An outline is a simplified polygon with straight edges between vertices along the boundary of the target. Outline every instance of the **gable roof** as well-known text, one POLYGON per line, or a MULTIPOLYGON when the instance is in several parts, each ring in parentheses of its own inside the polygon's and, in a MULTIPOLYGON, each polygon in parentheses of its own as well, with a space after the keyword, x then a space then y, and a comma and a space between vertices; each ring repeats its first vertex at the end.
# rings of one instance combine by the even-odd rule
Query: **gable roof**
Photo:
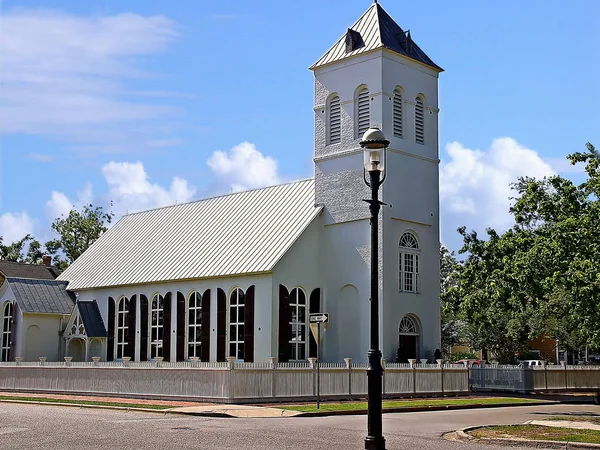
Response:
POLYGON ((311 71, 318 67, 350 57, 377 49, 384 48, 429 66, 439 72, 444 71, 441 67, 434 63, 417 45, 410 36, 410 31, 405 32, 378 3, 374 2, 369 8, 335 44, 314 64, 310 67, 311 71), (347 50, 347 36, 352 43, 347 50))
POLYGON ((81 318, 85 328, 86 334, 89 337, 107 337, 107 332, 101 316, 97 302, 95 300, 91 301, 81 301, 77 302, 77 306, 81 318))
POLYGON ((233 194, 126 215, 102 236, 59 276, 59 280, 69 280, 69 289, 76 290, 180 280, 269 272, 323 208, 314 205, 314 182, 313 179, 233 194))
POLYGON ((40 280, 24 278, 11 278, 6 279, 11 289, 17 303, 22 312, 37 313, 64 314, 71 314, 75 300, 75 295, 71 292, 66 291, 67 283, 63 281, 53 280, 40 280))
POLYGON ((53 268, 38 264, 30 264, 6 261, 0 261, 0 272, 6 277, 41 279, 52 280, 56 278, 53 268))

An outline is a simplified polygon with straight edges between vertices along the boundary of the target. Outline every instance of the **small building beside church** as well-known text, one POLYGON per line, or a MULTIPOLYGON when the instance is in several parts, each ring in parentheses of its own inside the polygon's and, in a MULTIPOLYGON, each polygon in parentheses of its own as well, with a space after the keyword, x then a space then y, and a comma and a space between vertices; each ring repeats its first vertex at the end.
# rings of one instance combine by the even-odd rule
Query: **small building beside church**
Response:
MULTIPOLYGON (((386 166, 387 177, 380 192, 380 200, 390 205, 381 211, 379 260, 380 286, 380 340, 384 358, 388 361, 429 358, 440 345, 439 272, 438 76, 441 70, 376 1, 311 68, 315 79, 314 106, 315 123, 314 178, 125 215, 57 278, 91 311, 96 304, 97 314, 84 328, 102 336, 88 336, 87 359, 92 352, 107 361, 128 357, 137 362, 159 357, 173 362, 197 357, 202 361, 224 361, 228 356, 244 361, 266 361, 274 355, 281 361, 303 361, 316 354, 316 343, 309 330, 308 315, 317 312, 329 312, 330 322, 321 342, 322 361, 339 362, 348 357, 364 363, 369 345, 370 231, 368 205, 361 200, 370 196, 363 179, 363 154, 358 142, 370 126, 378 126, 390 141, 386 166)), ((77 331, 77 317, 86 316, 79 308, 74 308, 64 332, 77 331)), ((69 334, 74 341, 84 335, 69 334)))

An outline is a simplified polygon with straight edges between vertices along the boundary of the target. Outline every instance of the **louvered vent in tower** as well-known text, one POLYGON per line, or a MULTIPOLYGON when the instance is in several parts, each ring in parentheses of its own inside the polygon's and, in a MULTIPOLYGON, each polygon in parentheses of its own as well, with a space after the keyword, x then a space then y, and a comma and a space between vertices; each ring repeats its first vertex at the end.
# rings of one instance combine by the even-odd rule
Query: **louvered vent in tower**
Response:
POLYGON ((420 96, 416 98, 415 113, 415 137, 416 143, 424 144, 424 105, 423 100, 420 96))
POLYGON ((394 136, 401 138, 403 137, 402 109, 402 92, 398 89, 394 90, 393 105, 393 124, 394 136))
POLYGON ((369 92, 367 88, 363 88, 358 92, 357 103, 358 103, 357 110, 357 138, 362 138, 363 134, 369 129, 370 123, 370 105, 369 92))
POLYGON ((341 113, 340 100, 339 96, 335 96, 330 100, 329 111, 329 144, 335 144, 341 142, 341 113))

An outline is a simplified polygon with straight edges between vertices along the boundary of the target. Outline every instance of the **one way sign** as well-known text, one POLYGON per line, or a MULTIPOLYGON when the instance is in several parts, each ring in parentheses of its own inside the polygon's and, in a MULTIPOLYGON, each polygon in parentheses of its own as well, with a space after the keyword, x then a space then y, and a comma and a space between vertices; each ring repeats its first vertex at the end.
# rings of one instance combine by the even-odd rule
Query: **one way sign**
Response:
POLYGON ((313 314, 309 314, 309 322, 312 323, 328 323, 329 321, 329 314, 327 313, 315 313, 313 314))

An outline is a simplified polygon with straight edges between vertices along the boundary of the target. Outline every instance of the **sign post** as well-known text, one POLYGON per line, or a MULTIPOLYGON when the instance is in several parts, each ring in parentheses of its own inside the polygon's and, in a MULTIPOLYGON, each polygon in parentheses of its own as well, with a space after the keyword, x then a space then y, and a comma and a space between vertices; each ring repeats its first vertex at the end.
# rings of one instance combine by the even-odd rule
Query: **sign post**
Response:
POLYGON ((329 313, 314 313, 309 315, 309 321, 312 334, 316 341, 317 345, 317 358, 316 362, 317 366, 317 409, 320 409, 320 346, 322 338, 321 328, 323 327, 323 334, 326 329, 329 322, 329 313))

